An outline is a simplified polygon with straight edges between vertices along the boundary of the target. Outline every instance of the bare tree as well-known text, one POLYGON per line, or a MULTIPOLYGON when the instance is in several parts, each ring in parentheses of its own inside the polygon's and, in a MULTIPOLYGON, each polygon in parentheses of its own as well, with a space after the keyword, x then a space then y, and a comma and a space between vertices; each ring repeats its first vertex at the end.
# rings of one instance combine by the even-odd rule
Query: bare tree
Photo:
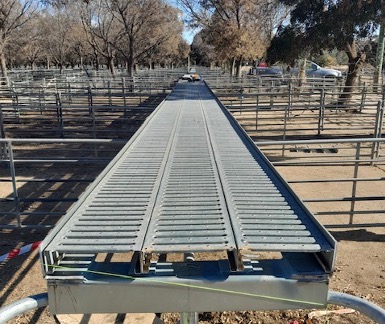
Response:
POLYGON ((28 22, 35 17, 40 8, 39 3, 33 0, 1 0, 0 3, 0 67, 5 83, 9 84, 7 69, 6 53, 5 50, 7 45, 11 40, 18 30, 22 27, 28 22))
POLYGON ((179 19, 177 10, 161 0, 110 0, 111 7, 111 11, 122 25, 120 40, 114 44, 115 48, 126 61, 128 74, 133 75, 136 63, 152 56, 160 46, 168 42, 174 33, 181 34, 182 29, 177 27, 179 19))
POLYGON ((13 52, 19 54, 21 59, 25 65, 29 65, 31 69, 34 69, 38 61, 41 61, 44 56, 44 43, 47 36, 44 29, 45 23, 45 15, 42 11, 41 13, 31 20, 25 24, 22 28, 18 30, 13 39, 12 43, 17 43, 18 49, 14 49, 13 52))
MULTIPOLYGON (((274 0, 265 0, 261 1, 251 0, 208 0, 204 1, 194 0, 178 0, 182 7, 188 12, 190 25, 195 27, 200 26, 203 30, 202 36, 205 43, 213 44, 218 60, 222 60, 230 61, 235 69, 238 77, 241 73, 241 65, 243 60, 248 59, 253 59, 264 54, 270 42, 277 17, 279 12, 278 1, 274 0)), ((234 72, 232 67, 231 72, 234 72)))
POLYGON ((89 3, 84 3, 80 6, 81 20, 84 28, 87 41, 94 50, 94 52, 102 56, 106 61, 111 74, 115 73, 114 69, 116 53, 115 45, 121 37, 121 25, 115 16, 112 14, 109 1, 105 0, 96 0, 89 3))
POLYGON ((61 13, 56 13, 51 16, 46 18, 46 30, 48 31, 46 41, 46 47, 45 49, 51 61, 57 65, 61 72, 66 62, 66 56, 69 51, 71 46, 70 33, 71 24, 70 23, 70 18, 63 12, 61 13))

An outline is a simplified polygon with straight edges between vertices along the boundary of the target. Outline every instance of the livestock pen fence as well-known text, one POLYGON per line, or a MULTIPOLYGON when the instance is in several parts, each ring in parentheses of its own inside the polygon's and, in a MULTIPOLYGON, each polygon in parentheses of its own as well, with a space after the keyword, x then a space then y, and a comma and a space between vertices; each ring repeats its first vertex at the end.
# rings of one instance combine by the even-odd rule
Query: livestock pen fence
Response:
POLYGON ((341 81, 334 79, 310 79, 299 87, 296 79, 288 79, 266 78, 249 76, 243 79, 233 79, 222 76, 213 76, 206 79, 219 99, 235 116, 253 139, 261 138, 278 140, 305 138, 312 136, 322 136, 323 138, 361 136, 378 136, 378 130, 380 126, 383 113, 383 104, 385 96, 385 84, 375 88, 371 83, 356 86, 351 89, 352 97, 349 101, 341 101, 340 96, 344 88, 341 81))
MULTIPOLYGON (((85 73, 60 75, 50 79, 44 74, 26 81, 19 75, 12 89, 4 89, 1 96, 0 135, 0 183, 3 189, 0 198, 0 227, 6 228, 25 227, 52 227, 136 130, 144 120, 171 90, 182 71, 174 70, 166 73, 155 71, 143 71, 132 80, 123 75, 113 77, 97 72, 91 79, 85 73)), ((302 198, 308 205, 311 211, 320 217, 334 215, 353 225, 358 219, 368 220, 367 215, 383 215, 385 198, 381 195, 385 190, 369 194, 361 193, 361 185, 370 182, 376 183, 376 188, 383 188, 385 179, 381 171, 384 164, 383 144, 384 86, 380 89, 369 85, 362 85, 353 89, 353 97, 349 104, 336 106, 342 87, 338 80, 310 80, 299 88, 296 80, 273 80, 251 77, 240 79, 230 78, 218 71, 204 73, 204 78, 222 102, 234 115, 279 171, 296 170, 286 179, 298 190, 305 189, 306 193, 302 198), (306 188, 327 186, 333 189, 324 196, 314 195, 306 188), (328 170, 349 172, 342 177, 328 177, 328 170), (298 168, 309 170, 310 174, 307 179, 299 177, 305 174, 298 168), (318 174, 321 167, 324 176, 317 178, 310 175, 318 174), (304 138, 318 138, 311 141, 300 141, 304 138)))
MULTIPOLYGON (((1 186, 8 189, 0 199, 0 228, 31 227, 52 227, 84 190, 95 178, 125 142, 121 140, 83 139, 1 139, 0 141, 6 148, 7 155, 0 159, 1 168, 0 181, 1 186), (95 145, 99 152, 98 157, 94 155, 95 145)), ((277 169, 285 175, 285 168, 296 170, 287 177, 288 182, 300 191, 306 192, 303 200, 315 215, 324 216, 347 216, 345 224, 361 223, 361 215, 385 215, 385 178, 384 173, 385 155, 382 149, 385 139, 362 139, 340 139, 297 141, 273 141, 256 143, 269 158, 277 169), (362 183, 376 183, 373 187, 375 193, 359 188, 362 183), (281 155, 282 146, 288 152, 284 158, 281 155), (307 190, 307 186, 316 186, 316 191, 307 190), (373 146, 377 146, 378 150, 373 156, 373 146), (324 176, 333 173, 339 176, 324 176)))
POLYGON ((11 82, 11 86, 0 88, 0 103, 1 107, 0 120, 0 127, 3 137, 34 137, 89 138, 128 138, 137 130, 139 125, 158 104, 164 99, 174 86, 180 74, 178 71, 172 71, 159 76, 159 72, 143 71, 134 77, 130 78, 124 75, 113 76, 98 74, 91 78, 86 75, 57 75, 49 80, 45 78, 11 82))
POLYGON ((0 138, 20 138, 20 140, 9 142, 2 140, 0 144, 1 223, 9 227, 26 225, 31 226, 53 226, 80 194, 135 132, 146 118, 172 90, 181 72, 177 70, 170 71, 140 71, 132 79, 123 74, 112 76, 105 72, 94 72, 90 75, 81 71, 60 74, 55 71, 42 71, 38 73, 29 71, 19 71, 11 74, 11 87, 4 86, 0 87, 0 138))

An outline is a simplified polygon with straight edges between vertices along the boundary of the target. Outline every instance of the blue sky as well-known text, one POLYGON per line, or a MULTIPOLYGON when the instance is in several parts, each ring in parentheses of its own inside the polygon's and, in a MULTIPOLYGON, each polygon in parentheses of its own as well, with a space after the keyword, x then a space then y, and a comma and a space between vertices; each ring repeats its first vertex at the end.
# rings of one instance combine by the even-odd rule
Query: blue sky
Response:
MULTIPOLYGON (((190 29, 185 26, 184 28, 183 37, 190 45, 192 43, 194 35, 195 35, 196 31, 194 31, 190 29)), ((182 9, 178 4, 178 0, 164 0, 171 5, 176 7, 183 11, 182 9)))
POLYGON ((185 28, 184 32, 183 33, 183 38, 188 42, 186 43, 191 44, 193 40, 193 38, 195 34, 195 32, 187 29, 185 28))

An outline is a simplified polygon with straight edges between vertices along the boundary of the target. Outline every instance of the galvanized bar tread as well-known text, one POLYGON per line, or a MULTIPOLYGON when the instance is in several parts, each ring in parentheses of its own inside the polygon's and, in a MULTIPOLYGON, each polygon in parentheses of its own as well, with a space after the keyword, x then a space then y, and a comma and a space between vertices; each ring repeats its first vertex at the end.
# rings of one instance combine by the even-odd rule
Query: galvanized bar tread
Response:
POLYGON ((181 83, 161 106, 153 113, 131 141, 127 144, 83 197, 70 211, 57 227, 44 249, 51 252, 70 253, 142 252, 147 253, 250 250, 305 252, 329 251, 333 249, 329 239, 287 187, 263 155, 240 129, 235 121, 216 100, 204 83, 181 83))

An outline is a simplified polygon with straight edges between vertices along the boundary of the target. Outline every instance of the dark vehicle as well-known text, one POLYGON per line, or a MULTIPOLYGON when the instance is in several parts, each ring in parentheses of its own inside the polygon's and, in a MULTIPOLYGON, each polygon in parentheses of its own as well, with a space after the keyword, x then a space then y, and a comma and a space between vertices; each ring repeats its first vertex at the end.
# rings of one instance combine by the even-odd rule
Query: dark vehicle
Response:
POLYGON ((255 75, 263 77, 273 77, 282 78, 283 76, 283 71, 281 68, 277 67, 254 67, 250 69, 249 74, 250 75, 255 75))

